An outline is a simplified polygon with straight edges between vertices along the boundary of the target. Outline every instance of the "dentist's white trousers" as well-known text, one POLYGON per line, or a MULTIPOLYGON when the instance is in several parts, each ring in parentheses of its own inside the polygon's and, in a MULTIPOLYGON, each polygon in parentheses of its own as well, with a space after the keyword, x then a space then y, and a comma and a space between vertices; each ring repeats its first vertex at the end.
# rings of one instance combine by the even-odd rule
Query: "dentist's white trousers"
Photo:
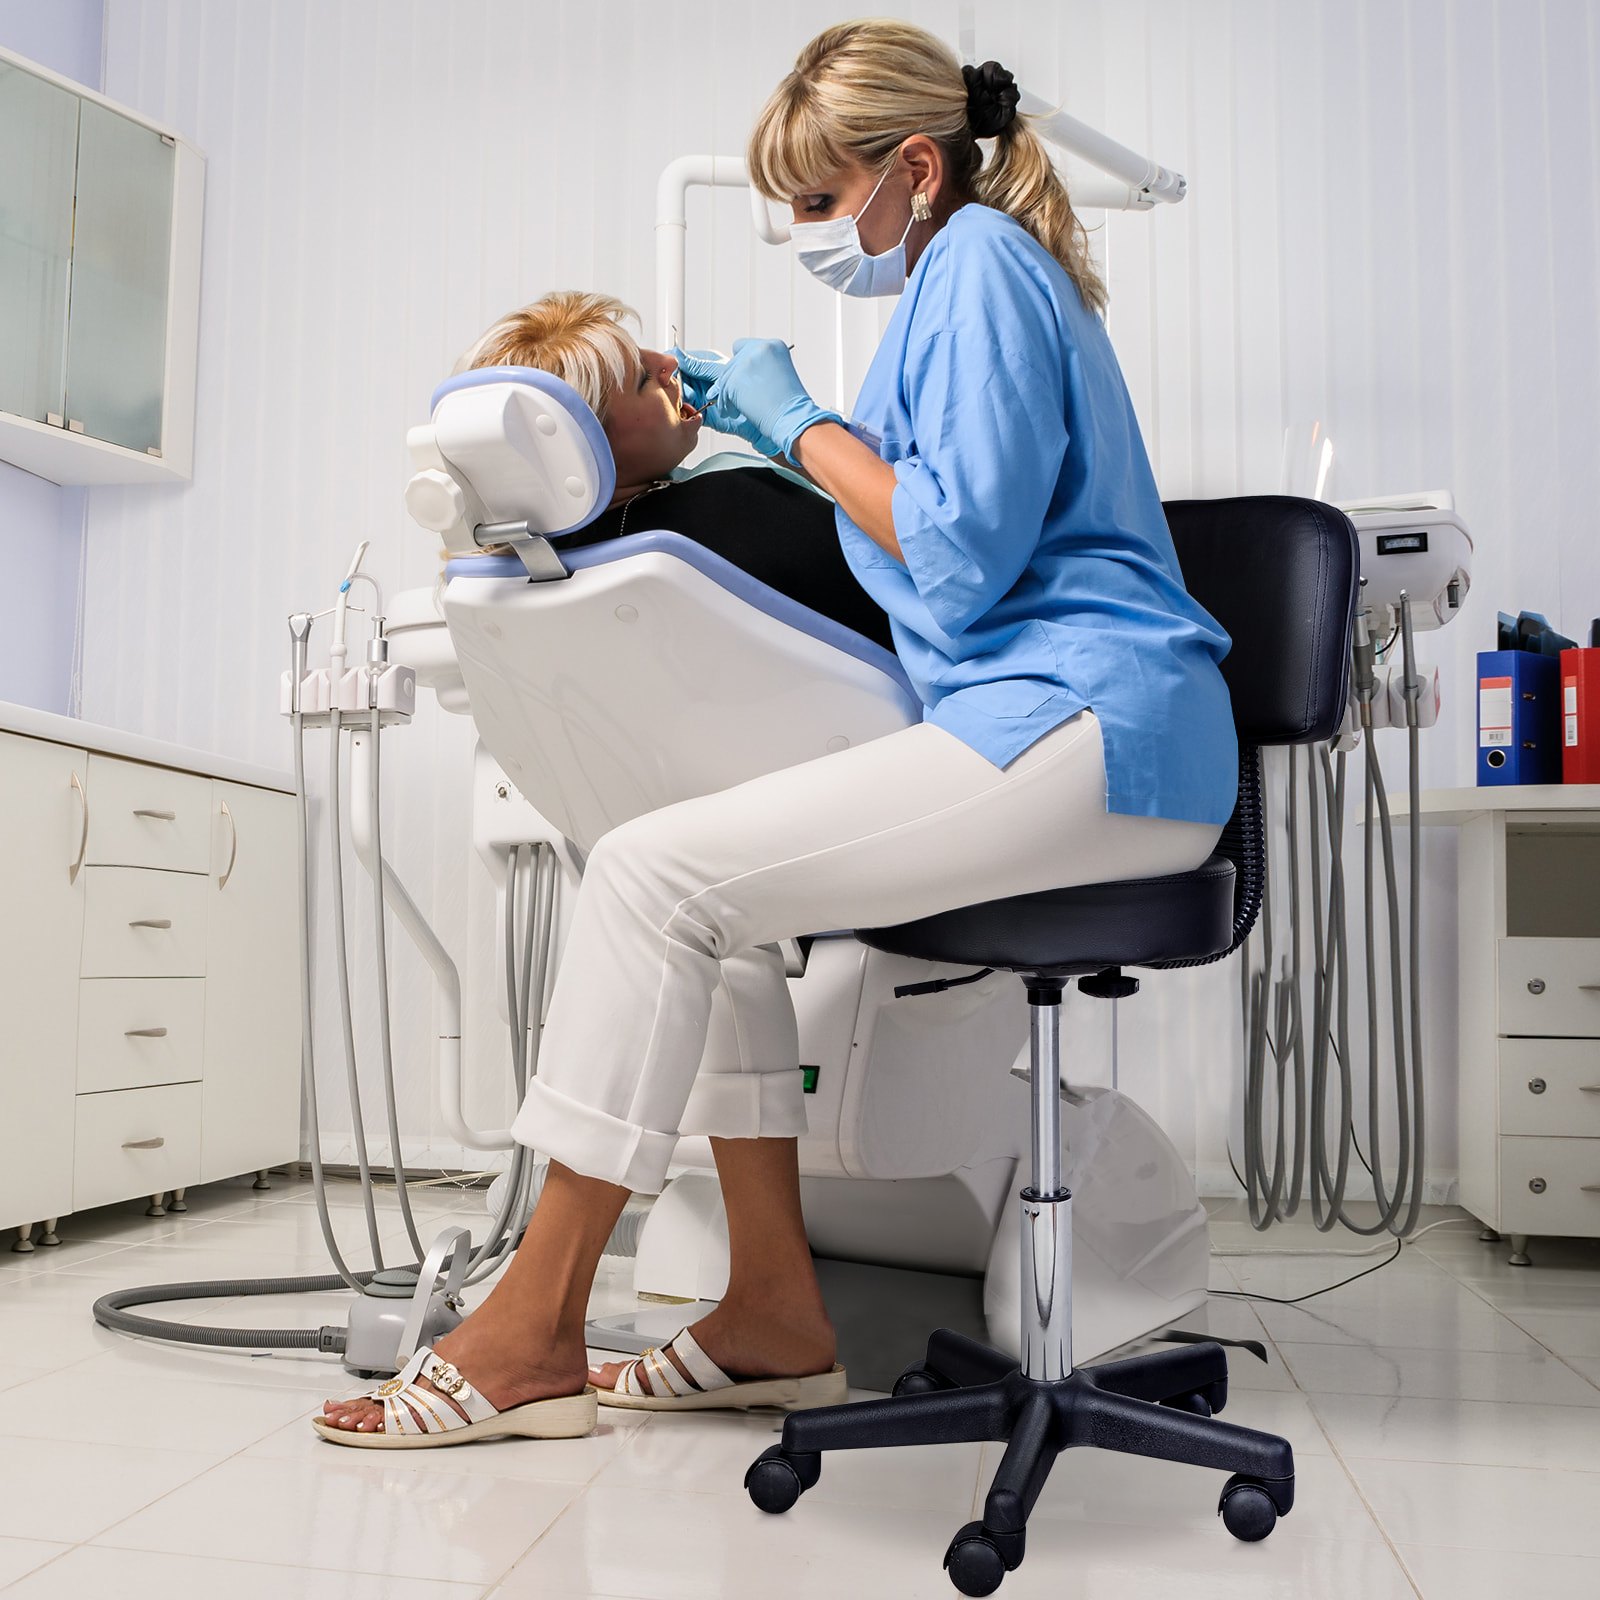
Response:
POLYGON ((795 1136, 807 1130, 795 1019, 775 940, 832 929, 892 925, 960 906, 1049 888, 1190 870, 1207 858, 1221 831, 1217 826, 1108 813, 1101 736, 1094 716, 1083 711, 1001 769, 941 728, 928 723, 637 818, 603 836, 588 858, 548 1014, 538 1071, 512 1130, 518 1139, 583 1174, 648 1193, 660 1191, 679 1133, 734 1137, 795 1136))

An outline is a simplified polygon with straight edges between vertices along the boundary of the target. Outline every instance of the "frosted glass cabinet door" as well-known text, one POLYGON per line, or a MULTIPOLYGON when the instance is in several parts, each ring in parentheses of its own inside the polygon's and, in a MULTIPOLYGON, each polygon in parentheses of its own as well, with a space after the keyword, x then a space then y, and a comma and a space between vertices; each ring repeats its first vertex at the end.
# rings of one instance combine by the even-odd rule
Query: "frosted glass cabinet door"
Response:
POLYGON ((78 135, 78 96, 0 61, 0 410, 43 423, 50 414, 63 414, 69 266, 72 245, 74 172, 78 135))
POLYGON ((161 446, 172 200, 175 151, 160 135, 90 101, 82 101, 78 153, 76 216, 68 332, 66 416, 89 436, 142 451, 161 446))

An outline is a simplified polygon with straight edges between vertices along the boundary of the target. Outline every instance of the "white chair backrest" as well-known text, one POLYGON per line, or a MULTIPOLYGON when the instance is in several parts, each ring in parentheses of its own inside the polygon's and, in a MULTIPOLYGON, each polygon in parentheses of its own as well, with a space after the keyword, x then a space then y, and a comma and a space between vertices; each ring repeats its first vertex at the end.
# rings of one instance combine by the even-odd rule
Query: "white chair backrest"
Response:
POLYGON ((586 851, 611 828, 649 810, 713 791, 906 727, 920 718, 921 706, 893 655, 770 590, 681 535, 645 532, 558 555, 536 539, 545 559, 523 570, 514 559, 480 556, 475 529, 526 520, 530 533, 555 537, 582 527, 608 505, 615 490, 615 467, 601 426, 583 399, 563 381, 533 368, 483 368, 449 379, 434 392, 431 422, 407 435, 416 470, 406 490, 407 509, 457 557, 442 603, 454 651, 482 742, 536 810, 586 851))
MULTIPOLYGON (((505 559, 508 576, 453 576, 444 593, 444 609, 473 715, 484 744, 532 806, 585 851, 609 829, 650 810, 714 791, 896 731, 921 719, 921 706, 892 654, 765 588, 677 534, 643 533, 571 553, 572 576, 561 582, 530 582, 505 559)), ((459 563, 470 571, 490 562, 459 563)))

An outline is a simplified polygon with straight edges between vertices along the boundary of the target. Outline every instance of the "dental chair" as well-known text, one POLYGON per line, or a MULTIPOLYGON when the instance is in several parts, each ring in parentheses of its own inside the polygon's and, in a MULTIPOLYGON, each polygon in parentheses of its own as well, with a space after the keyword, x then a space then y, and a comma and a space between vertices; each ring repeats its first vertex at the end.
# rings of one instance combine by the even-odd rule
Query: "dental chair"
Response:
POLYGON ((903 1373, 891 1398, 792 1414, 780 1441, 755 1460, 744 1481, 753 1502, 768 1513, 786 1512, 819 1479, 823 1451, 981 1440, 1007 1442, 979 1519, 957 1531, 943 1562, 959 1593, 989 1595, 1023 1559, 1027 1519, 1061 1450, 1089 1446, 1229 1471, 1218 1508, 1227 1529, 1242 1541, 1262 1540, 1294 1503, 1293 1455, 1287 1440, 1214 1420, 1227 1398, 1227 1364, 1220 1344, 1192 1343, 1091 1368, 1075 1367, 1072 1336, 1073 1196, 1060 1164, 1059 1015, 1063 989, 1074 978, 1088 994, 1113 998, 1138 988, 1123 968, 1184 966, 1214 961, 1238 948, 1256 919, 1262 892, 1263 824, 1258 747, 1324 741, 1335 733, 1344 709, 1359 565, 1355 529, 1341 513, 1317 502, 1264 498, 1169 504, 1167 515, 1188 588, 1234 639, 1222 669, 1230 689, 1241 752, 1238 804, 1213 856, 1192 872, 1045 892, 960 908, 905 925, 858 931, 863 944, 896 954, 1013 971, 1024 980, 1031 1017, 1032 1174, 1021 1196, 1020 1360, 945 1329, 932 1335, 924 1360, 903 1373))
MULTIPOLYGON (((562 381, 534 369, 484 368, 447 380, 434 394, 429 422, 407 435, 414 467, 406 506, 448 549, 445 585, 393 597, 388 626, 392 659, 414 667, 445 709, 472 715, 482 743, 478 795, 520 791, 523 839, 556 843, 574 889, 584 855, 607 830, 641 813, 829 753, 919 722, 922 708, 894 655, 759 583, 687 538, 650 529, 576 549, 572 542, 613 496, 614 471, 603 431, 583 400, 562 381)), ((1027 1086, 1013 1070, 1027 1044, 1027 1009, 1014 984, 1000 974, 917 995, 898 992, 971 977, 963 957, 879 949, 845 931, 819 930, 784 947, 807 1078, 808 1133, 799 1140, 802 1197, 812 1250, 825 1260, 962 1277, 973 1286, 973 1322, 1012 1353, 1018 1352, 1016 1195, 1028 1121, 1027 1086)), ((1186 1316, 1204 1301, 1208 1267, 1206 1220, 1185 1165, 1165 1134, 1132 1100, 1086 1086, 1061 1105, 1061 1150, 1077 1194, 1077 1347, 1098 1354, 1186 1316)), ((708 1140, 681 1139, 673 1180, 651 1210, 638 1245, 634 1288, 647 1296, 716 1300, 727 1286, 726 1230, 708 1140)), ((928 1317, 880 1379, 885 1388, 939 1318, 928 1317)), ((680 1306, 682 1321, 639 1329, 637 1348, 663 1341, 695 1313, 680 1306)), ((499 881, 513 835, 501 821, 492 841, 499 881)))

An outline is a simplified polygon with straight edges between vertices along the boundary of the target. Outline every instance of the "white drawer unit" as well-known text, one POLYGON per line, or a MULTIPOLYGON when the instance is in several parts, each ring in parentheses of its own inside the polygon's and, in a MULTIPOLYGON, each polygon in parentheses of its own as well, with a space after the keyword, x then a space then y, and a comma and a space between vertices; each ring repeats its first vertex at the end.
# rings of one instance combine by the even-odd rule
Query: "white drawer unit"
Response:
POLYGON ((1545 1137, 1505 1137, 1500 1142, 1501 1190, 1501 1223, 1504 1231, 1528 1235, 1600 1235, 1600 1139, 1545 1137))
POLYGON ((208 880, 197 875, 140 868, 88 867, 81 974, 85 978, 120 977, 204 977, 205 959, 208 880))
POLYGON ((211 780, 196 775, 100 755, 89 756, 90 812, 86 860, 89 865, 133 866, 200 874, 208 873, 211 863, 211 780))
POLYGON ((1528 1266, 1538 1250, 1529 1240, 1544 1236, 1600 1236, 1600 890, 1592 870, 1600 850, 1600 786, 1556 785, 1425 792, 1422 819, 1458 827, 1459 1182, 1461 1203, 1495 1233, 1509 1235, 1511 1264, 1528 1266))
POLYGON ((1500 1128, 1501 1134, 1600 1138, 1600 1040, 1535 1039, 1519 1038, 1501 1040, 1500 1128))
POLYGON ((77 1096, 73 1177, 73 1209, 81 1210, 137 1195, 154 1195, 198 1182, 200 1167, 202 1092, 199 1083, 133 1089, 77 1096))
POLYGON ((0 1099, 8 1142, 0 1170, 0 1228, 12 1233, 11 1249, 26 1251, 58 1242, 52 1224, 74 1210, 143 1198, 160 1204, 167 1192, 284 1164, 300 1154, 300 1079, 295 802, 288 776, 0 702, 0 1009, 0 1099))
POLYGON ((85 1094, 202 1080, 205 1019, 205 982, 197 978, 132 979, 93 978, 80 981, 77 1069, 77 1092, 85 1094))
POLYGON ((1499 942, 1499 1032, 1504 1035, 1600 1038, 1600 939, 1574 938, 1508 938, 1499 942))

